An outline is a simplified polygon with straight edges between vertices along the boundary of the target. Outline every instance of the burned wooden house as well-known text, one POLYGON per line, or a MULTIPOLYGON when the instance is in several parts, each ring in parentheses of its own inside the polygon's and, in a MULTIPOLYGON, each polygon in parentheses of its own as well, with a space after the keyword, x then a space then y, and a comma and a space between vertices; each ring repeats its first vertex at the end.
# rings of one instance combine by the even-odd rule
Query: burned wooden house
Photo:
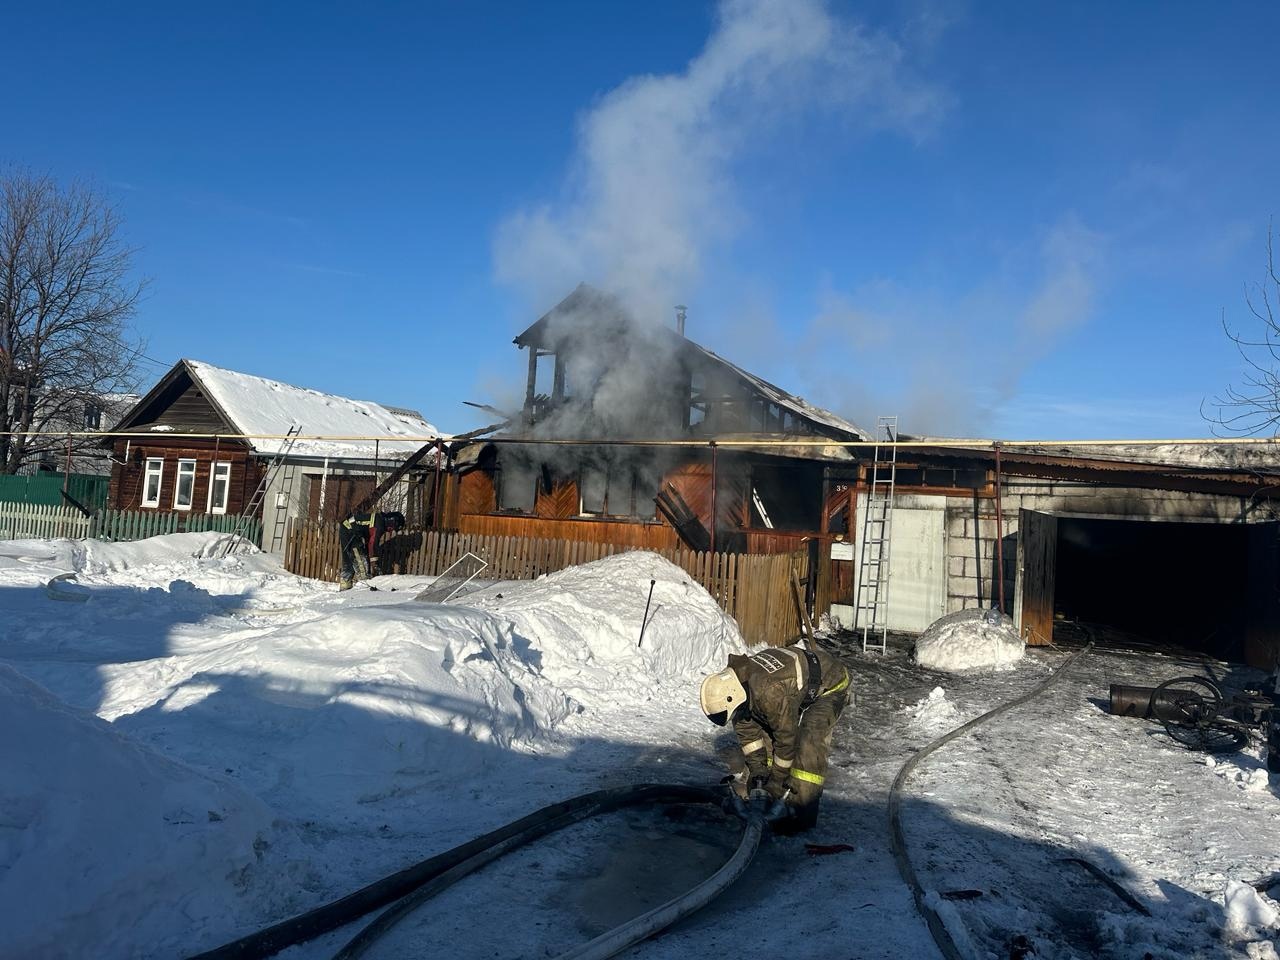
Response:
MULTIPOLYGON (((681 329, 635 322, 613 299, 584 285, 514 339, 528 357, 524 408, 506 432, 457 450, 452 526, 465 533, 599 542, 659 549, 676 547, 748 553, 809 551, 808 599, 815 619, 827 613, 836 625, 854 625, 863 555, 874 438, 853 423, 787 393, 686 338, 681 329)), ((885 584, 883 620, 891 631, 920 632, 941 615, 969 608, 999 607, 1011 614, 1028 644, 1045 644, 1092 628, 1270 668, 1280 659, 1280 466, 1275 443, 1076 444, 1064 446, 903 437, 895 461, 891 521, 880 572, 885 584)))
POLYGON ((851 482, 856 478, 855 454, 841 443, 869 438, 859 426, 784 391, 686 338, 682 329, 636 320, 613 298, 583 284, 513 341, 528 355, 525 401, 517 421, 505 433, 461 450, 454 463, 458 475, 457 526, 463 532, 605 542, 647 547, 760 553, 792 551, 808 540, 841 536, 848 529, 851 482))

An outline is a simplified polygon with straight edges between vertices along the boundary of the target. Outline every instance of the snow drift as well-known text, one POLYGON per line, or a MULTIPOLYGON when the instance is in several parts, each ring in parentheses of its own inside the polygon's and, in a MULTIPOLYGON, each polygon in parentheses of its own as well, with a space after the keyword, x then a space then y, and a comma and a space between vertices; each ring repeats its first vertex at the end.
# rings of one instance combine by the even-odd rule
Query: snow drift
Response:
POLYGON ((270 831, 272 816, 266 805, 226 780, 201 773, 138 744, 100 720, 69 707, 7 666, 0 665, 0 767, 5 773, 0 779, 0 900, 7 916, 0 956, 52 958, 182 952, 184 929, 219 919, 235 907, 238 874, 255 861, 255 842, 270 831))
POLYGON ((701 676, 744 647, 735 624, 685 572, 654 554, 634 553, 477 593, 465 605, 416 603, 410 590, 349 590, 284 574, 275 559, 261 554, 216 557, 217 534, 181 534, 135 543, 7 542, 0 556, 0 655, 52 690, 52 695, 7 669, 0 679, 1 770, 0 901, 23 921, 0 948, 6 956, 173 956, 212 946, 274 918, 315 904, 306 891, 338 892, 317 864, 343 861, 351 884, 403 864, 404 849, 369 839, 476 826, 476 798, 581 793, 583 770, 627 757, 633 745, 705 729, 696 692, 701 676), (75 582, 57 584, 85 602, 55 603, 44 584, 59 573, 75 573, 75 582), (655 584, 643 646, 638 641, 651 579, 655 584))
POLYGON ((950 614, 940 618, 930 625, 916 642, 914 657, 918 666, 949 672, 1006 666, 1022 659, 1026 646, 1014 630, 1011 618, 994 611, 971 609, 950 614))
POLYGON ((571 568, 508 589, 491 610, 510 622, 517 636, 526 637, 542 656, 542 672, 588 707, 602 707, 626 701, 646 702, 658 688, 672 686, 691 689, 690 702, 696 704, 696 689, 704 674, 724 667, 730 653, 743 651, 745 645, 735 622, 722 611, 706 591, 678 567, 653 552, 630 552, 571 568), (639 640, 651 581, 655 581, 643 643, 639 640))

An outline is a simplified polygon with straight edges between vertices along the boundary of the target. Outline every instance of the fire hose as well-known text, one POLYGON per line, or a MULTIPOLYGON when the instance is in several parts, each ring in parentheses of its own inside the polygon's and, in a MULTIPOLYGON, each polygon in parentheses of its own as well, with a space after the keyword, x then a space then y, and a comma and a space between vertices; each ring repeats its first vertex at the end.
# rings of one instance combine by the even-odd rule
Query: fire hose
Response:
MULTIPOLYGON (((496 830, 388 876, 338 900, 191 958, 195 960, 259 960, 337 929, 383 907, 391 905, 336 954, 334 960, 353 960, 420 904, 504 854, 562 828, 603 813, 643 804, 684 803, 723 804, 723 792, 706 787, 671 784, 650 784, 599 790, 548 806, 496 830)), ((747 869, 758 847, 766 822, 762 811, 743 808, 744 830, 736 851, 716 873, 676 898, 564 954, 557 960, 604 960, 702 908, 731 885, 747 869)))
POLYGON ((1091 640, 1087 645, 1074 653, 1047 678, 1029 691, 986 712, 936 739, 916 752, 900 769, 891 786, 888 805, 891 849, 900 874, 911 890, 917 910, 925 920, 931 935, 946 960, 966 960, 938 913, 926 901, 925 892, 907 854, 905 837, 901 821, 902 791, 912 772, 933 752, 990 720, 1037 697, 1063 676, 1066 670, 1094 646, 1091 640))

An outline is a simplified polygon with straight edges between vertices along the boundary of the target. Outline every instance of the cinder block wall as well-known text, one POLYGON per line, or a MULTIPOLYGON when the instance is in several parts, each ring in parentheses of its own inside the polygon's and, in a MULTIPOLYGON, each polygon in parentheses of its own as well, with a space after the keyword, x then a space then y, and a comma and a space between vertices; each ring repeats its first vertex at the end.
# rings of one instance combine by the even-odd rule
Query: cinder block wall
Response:
MULTIPOLYGON (((1247 498, 1134 488, 1121 488, 1082 483, 1006 478, 1002 493, 1006 611, 1013 612, 1019 510, 1024 509, 1058 513, 1085 514, 1120 518, 1156 518, 1170 520, 1197 520, 1240 521, 1249 507, 1247 498)), ((947 612, 994 605, 998 589, 995 564, 996 521, 994 499, 978 499, 976 517, 974 499, 951 497, 946 505, 947 612)), ((1248 519, 1269 519, 1256 511, 1248 519)))

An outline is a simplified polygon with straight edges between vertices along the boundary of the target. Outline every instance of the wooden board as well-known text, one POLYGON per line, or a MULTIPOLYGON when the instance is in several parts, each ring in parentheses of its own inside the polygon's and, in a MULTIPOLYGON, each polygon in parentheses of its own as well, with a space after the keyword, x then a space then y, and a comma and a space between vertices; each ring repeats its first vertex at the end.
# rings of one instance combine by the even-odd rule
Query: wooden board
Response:
POLYGON ((1017 556, 1017 581, 1015 595, 1015 627, 1028 645, 1046 645, 1052 642, 1054 621, 1054 603, 1056 580, 1056 552, 1058 532, 1058 517, 1025 509, 1020 511, 1017 556))
POLYGON ((1249 607, 1247 614, 1244 655, 1247 663, 1254 667, 1270 671, 1280 662, 1280 521, 1248 524, 1248 587, 1249 607))

